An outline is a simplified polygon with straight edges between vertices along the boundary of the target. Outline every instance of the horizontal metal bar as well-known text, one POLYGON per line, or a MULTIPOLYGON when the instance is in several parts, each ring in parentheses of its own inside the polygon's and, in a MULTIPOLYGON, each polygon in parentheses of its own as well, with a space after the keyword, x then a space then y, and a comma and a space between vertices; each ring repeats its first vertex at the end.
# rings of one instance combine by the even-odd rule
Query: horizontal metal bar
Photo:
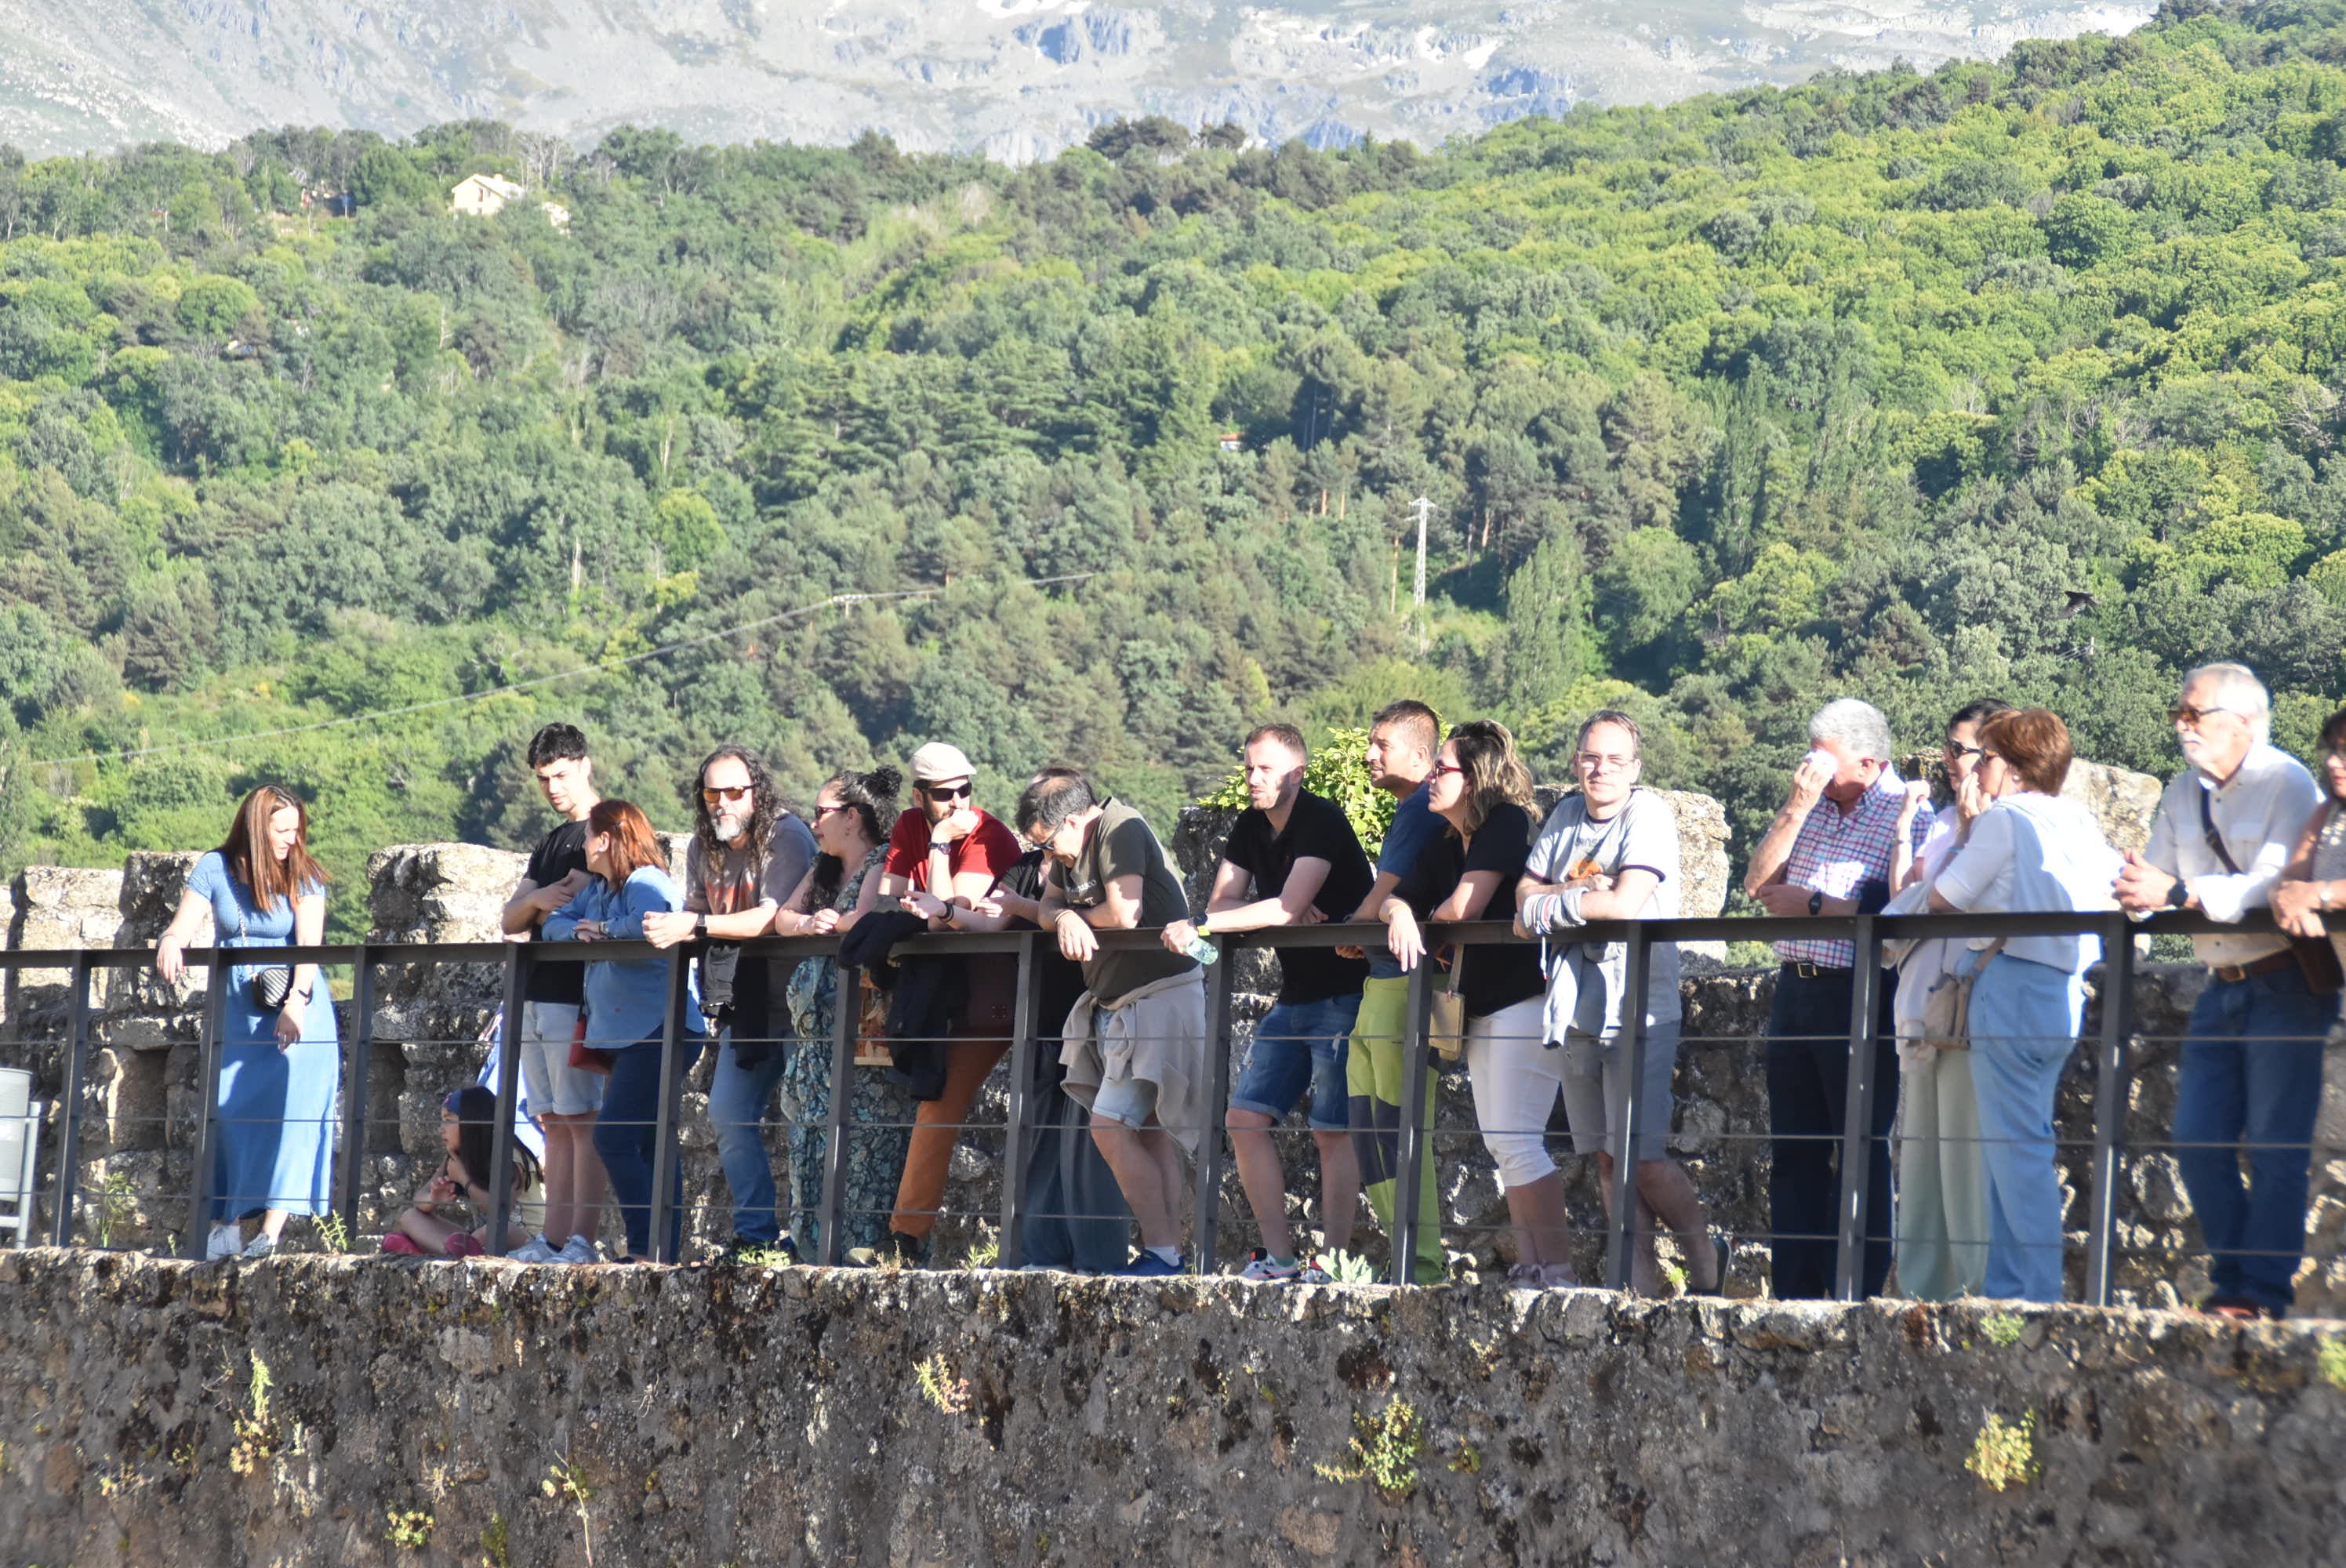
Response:
MULTIPOLYGON (((2014 913, 1940 913, 1908 915, 1729 916, 1593 922, 1572 929, 1569 941, 1625 942, 1635 925, 1648 942, 1854 940, 1860 918, 1870 918, 1883 939, 2018 937, 2099 933, 2107 928, 2108 911, 2014 913)), ((414 962, 504 963, 509 942, 338 944, 186 949, 188 964, 274 962, 352 965, 364 953, 383 965, 414 962)), ((1365 922, 1214 933, 1227 948, 1313 949, 1349 945, 1382 948, 1388 929, 1381 923, 1365 922)), ((2279 935, 2270 911, 2254 910, 2236 922, 2217 921, 2199 911, 2168 911, 2130 923, 2137 935, 2279 935)), ((139 968, 153 963, 151 947, 0 950, 0 970, 70 967, 81 954, 93 969, 139 968)), ((532 963, 659 960, 670 951, 643 941, 540 942, 532 944, 532 963)), ((945 932, 917 934, 893 945, 907 953, 1015 954, 1021 933, 945 932)), ((1427 922, 1425 932, 1435 942, 1482 945, 1520 941, 1506 921, 1427 922)), ((841 938, 826 935, 757 938, 740 944, 748 956, 836 956, 841 938)), ((1159 929, 1095 931, 1104 951, 1146 950, 1161 944, 1159 929)))

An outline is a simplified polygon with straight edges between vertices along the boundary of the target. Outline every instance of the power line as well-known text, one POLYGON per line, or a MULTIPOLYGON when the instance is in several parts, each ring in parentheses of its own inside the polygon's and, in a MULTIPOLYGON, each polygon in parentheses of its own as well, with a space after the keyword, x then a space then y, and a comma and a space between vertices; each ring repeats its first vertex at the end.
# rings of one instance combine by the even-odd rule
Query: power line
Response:
MULTIPOLYGON (((680 650, 721 640, 831 608, 843 608, 861 604, 932 596, 945 590, 939 586, 872 593, 843 593, 784 612, 668 643, 635 654, 474 692, 288 728, 104 753, 36 761, 27 765, 38 768, 67 766, 77 763, 132 759, 299 735, 465 704, 563 680, 641 664, 680 650)), ((1100 574, 1088 572, 1021 580, 1014 585, 1042 586, 1085 581, 1100 574)))

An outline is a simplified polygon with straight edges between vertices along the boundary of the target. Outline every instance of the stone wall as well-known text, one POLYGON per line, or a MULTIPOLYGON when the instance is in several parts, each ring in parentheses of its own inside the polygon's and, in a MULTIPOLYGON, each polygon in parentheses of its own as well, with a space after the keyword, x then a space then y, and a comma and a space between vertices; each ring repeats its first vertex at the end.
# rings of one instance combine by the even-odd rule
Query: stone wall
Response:
POLYGON ((206 1268, 112 1255, 0 1253, 0 1532, 17 1562, 342 1568, 412 1563, 1391 1563, 1847 1564, 2092 1563, 2119 1568, 2336 1562, 2346 1513, 2336 1459, 2346 1434, 2339 1343, 2293 1324, 2241 1330, 2202 1319, 2114 1312, 1628 1301, 1591 1291, 1263 1288, 1229 1281, 1086 1281, 1049 1275, 579 1268, 294 1258, 206 1268))

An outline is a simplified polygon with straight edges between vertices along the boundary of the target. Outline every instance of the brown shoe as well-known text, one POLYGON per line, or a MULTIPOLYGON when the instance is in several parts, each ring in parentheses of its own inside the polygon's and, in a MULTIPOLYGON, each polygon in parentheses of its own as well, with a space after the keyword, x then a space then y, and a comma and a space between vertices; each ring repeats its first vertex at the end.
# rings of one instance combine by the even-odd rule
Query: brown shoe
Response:
POLYGON ((2264 1319, 2265 1312, 2259 1305, 2243 1298, 2226 1296, 2210 1296, 2201 1303, 2198 1309, 2205 1314, 2223 1319, 2238 1324, 2251 1325, 2264 1319))

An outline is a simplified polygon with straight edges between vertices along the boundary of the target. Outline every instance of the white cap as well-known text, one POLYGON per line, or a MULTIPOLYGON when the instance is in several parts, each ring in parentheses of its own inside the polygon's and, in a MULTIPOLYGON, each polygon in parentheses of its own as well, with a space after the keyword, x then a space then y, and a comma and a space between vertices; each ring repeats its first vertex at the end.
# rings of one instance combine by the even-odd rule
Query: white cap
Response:
POLYGON ((974 770, 964 753, 949 742, 933 741, 922 746, 912 754, 909 762, 911 779, 916 785, 974 777, 974 770))

